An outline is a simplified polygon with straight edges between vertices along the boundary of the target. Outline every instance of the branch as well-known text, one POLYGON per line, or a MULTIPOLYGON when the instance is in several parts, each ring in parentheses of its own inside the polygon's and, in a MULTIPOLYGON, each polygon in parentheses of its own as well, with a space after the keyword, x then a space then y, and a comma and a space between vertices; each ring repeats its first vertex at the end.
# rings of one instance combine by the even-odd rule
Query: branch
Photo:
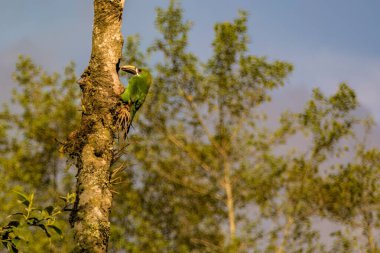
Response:
POLYGON ((190 107, 194 113, 203 130, 204 130, 210 142, 214 147, 223 157, 227 158, 228 155, 227 154, 225 150, 214 140, 213 136, 205 123, 202 118, 198 110, 198 108, 196 104, 193 101, 192 97, 189 95, 188 95, 181 89, 182 96, 183 96, 188 103, 190 107))
POLYGON ((185 182, 186 181, 175 177, 174 177, 170 174, 163 172, 162 170, 156 169, 153 167, 151 167, 151 169, 162 177, 174 183, 185 187, 201 195, 209 195, 209 191, 202 189, 199 187, 193 187, 195 186, 191 184, 193 183, 185 182))
POLYGON ((169 140, 170 141, 179 148, 186 154, 187 154, 190 159, 197 163, 200 167, 206 171, 211 173, 215 176, 216 176, 214 170, 207 164, 203 162, 189 149, 174 136, 174 135, 166 133, 169 140))

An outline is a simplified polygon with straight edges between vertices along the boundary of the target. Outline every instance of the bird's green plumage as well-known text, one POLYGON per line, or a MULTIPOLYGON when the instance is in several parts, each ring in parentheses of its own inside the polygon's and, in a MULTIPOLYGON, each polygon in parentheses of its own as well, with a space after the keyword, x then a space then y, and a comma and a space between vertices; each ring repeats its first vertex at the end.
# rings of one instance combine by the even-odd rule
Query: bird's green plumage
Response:
MULTIPOLYGON (((152 83, 152 77, 149 71, 145 70, 140 70, 140 72, 132 77, 129 81, 127 86, 125 90, 121 95, 121 100, 130 106, 130 125, 136 113, 141 106, 144 102, 150 87, 152 83)), ((127 132, 130 130, 128 126, 127 132)))

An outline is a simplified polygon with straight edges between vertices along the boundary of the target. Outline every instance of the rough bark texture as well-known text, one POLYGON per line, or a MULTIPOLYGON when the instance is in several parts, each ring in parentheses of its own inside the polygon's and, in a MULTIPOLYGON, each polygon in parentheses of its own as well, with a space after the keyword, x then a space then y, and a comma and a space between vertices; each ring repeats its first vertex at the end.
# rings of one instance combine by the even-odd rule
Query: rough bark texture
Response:
POLYGON ((118 76, 118 63, 121 56, 123 40, 120 29, 124 4, 124 0, 94 0, 94 18, 91 59, 89 65, 78 82, 83 92, 82 103, 83 112, 80 129, 73 134, 70 138, 72 142, 69 149, 70 155, 75 158, 78 169, 77 180, 77 198, 71 218, 76 242, 76 252, 107 252, 110 226, 109 217, 112 200, 112 194, 110 190, 110 169, 113 159, 114 135, 114 115, 119 103, 118 95, 122 93, 123 89, 118 76))

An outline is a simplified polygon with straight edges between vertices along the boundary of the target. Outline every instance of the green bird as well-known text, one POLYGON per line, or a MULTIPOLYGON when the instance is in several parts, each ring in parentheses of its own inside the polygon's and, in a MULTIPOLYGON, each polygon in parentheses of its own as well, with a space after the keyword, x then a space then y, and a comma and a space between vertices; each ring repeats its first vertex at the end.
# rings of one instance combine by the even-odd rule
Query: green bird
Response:
POLYGON ((120 96, 121 99, 126 106, 122 107, 119 111, 118 123, 125 132, 125 137, 128 133, 134 117, 137 112, 144 102, 150 87, 153 81, 151 74, 148 70, 139 68, 131 65, 126 65, 119 68, 124 71, 133 75, 129 80, 128 85, 120 96))

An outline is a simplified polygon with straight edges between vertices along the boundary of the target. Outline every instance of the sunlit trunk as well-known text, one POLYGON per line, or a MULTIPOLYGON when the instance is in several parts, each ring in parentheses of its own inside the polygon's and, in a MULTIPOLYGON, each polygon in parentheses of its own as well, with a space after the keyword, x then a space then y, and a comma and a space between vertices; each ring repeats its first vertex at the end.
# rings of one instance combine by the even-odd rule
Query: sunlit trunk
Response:
POLYGON ((230 165, 228 161, 224 161, 224 186, 226 194, 226 201, 228 213, 229 225, 229 229, 231 242, 233 242, 236 236, 236 226, 235 217, 234 204, 233 191, 233 187, 231 181, 231 177, 230 173, 231 173, 230 169, 230 165))
POLYGON ((288 240, 290 232, 290 230, 294 222, 294 219, 292 217, 288 216, 287 215, 286 222, 286 223, 283 229, 283 236, 281 242, 276 251, 276 253, 284 253, 284 250, 286 243, 288 240))
POLYGON ((76 158, 78 171, 77 178, 77 197, 71 219, 76 243, 76 252, 107 252, 110 229, 109 217, 112 200, 110 177, 110 169, 113 159, 114 135, 114 113, 118 103, 117 97, 124 90, 120 82, 117 71, 119 61, 121 57, 123 39, 120 31, 122 14, 124 6, 124 0, 94 0, 94 18, 91 59, 89 65, 78 81, 83 92, 82 103, 83 111, 80 128, 74 135, 73 142, 75 142, 69 153, 76 158))
POLYGON ((369 211, 363 211, 363 222, 364 228, 363 233, 367 240, 367 249, 369 253, 376 253, 377 251, 377 247, 375 242, 371 224, 371 218, 369 213, 367 212, 369 211))

